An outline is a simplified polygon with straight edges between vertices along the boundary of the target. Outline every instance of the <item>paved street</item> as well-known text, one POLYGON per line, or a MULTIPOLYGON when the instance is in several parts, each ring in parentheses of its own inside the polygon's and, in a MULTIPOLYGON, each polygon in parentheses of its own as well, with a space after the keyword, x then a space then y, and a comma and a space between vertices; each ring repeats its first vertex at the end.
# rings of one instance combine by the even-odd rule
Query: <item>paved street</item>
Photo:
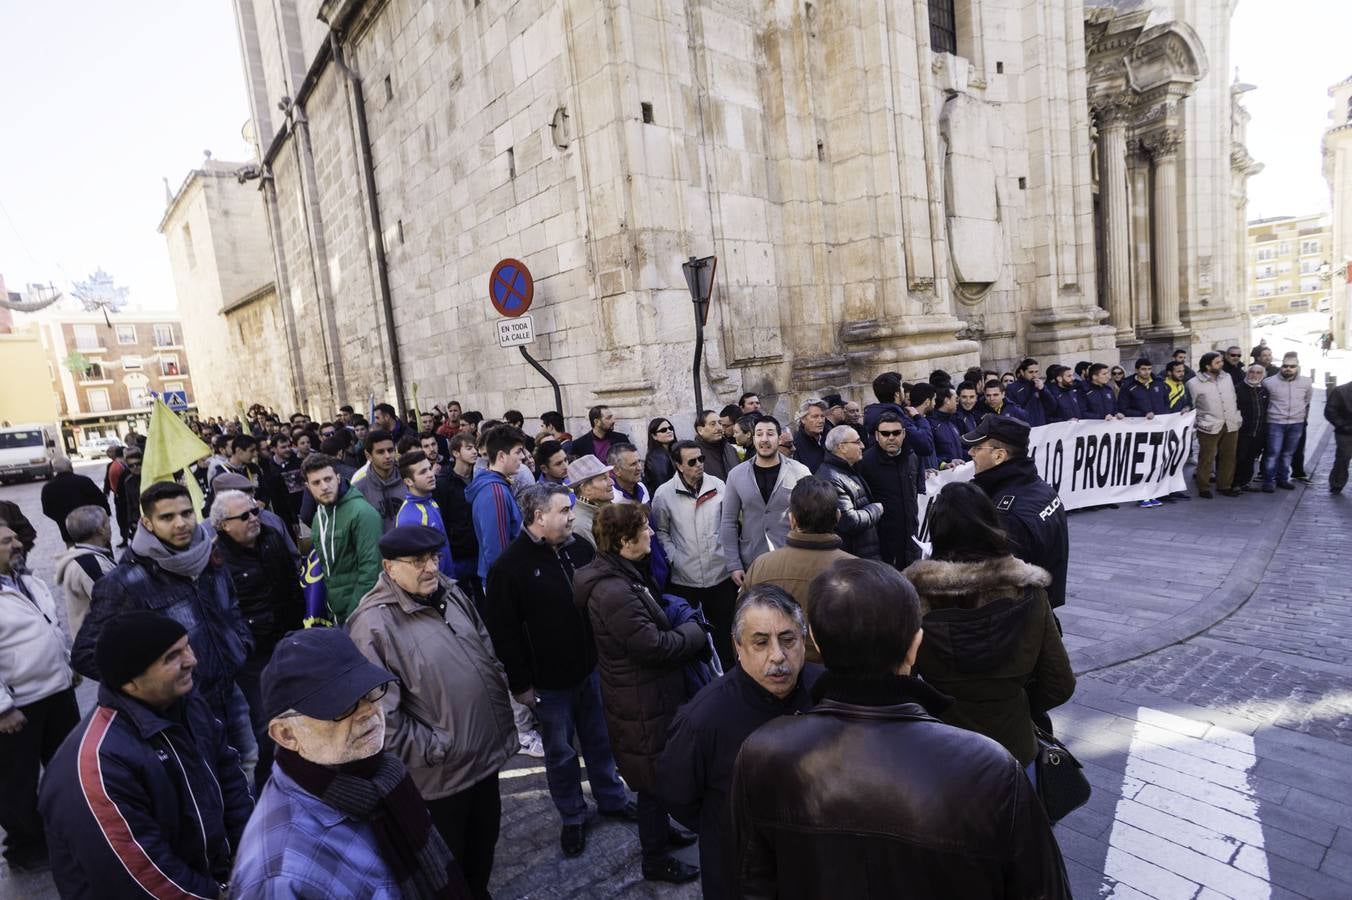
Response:
MULTIPOLYGON (((1070 597, 1061 615, 1080 681, 1074 700, 1053 714, 1059 732, 1084 764, 1095 789, 1091 802, 1056 828, 1077 897, 1177 898, 1270 897, 1346 898, 1352 895, 1352 555, 1347 552, 1352 496, 1329 496, 1326 479, 1333 448, 1316 410, 1308 452, 1315 483, 1290 492, 1174 503, 1153 511, 1130 507, 1073 514, 1070 597)), ((503 775, 504 819, 493 886, 495 897, 696 897, 699 888, 653 888, 638 876, 636 830, 620 823, 597 824, 582 859, 561 860, 555 819, 539 761, 518 757, 503 775)), ((37 513, 38 484, 0 488, 0 497, 20 502, 41 532, 36 571, 48 578, 57 530, 37 513)), ((0 881, 0 897, 37 898, 55 895, 44 877, 0 881)))

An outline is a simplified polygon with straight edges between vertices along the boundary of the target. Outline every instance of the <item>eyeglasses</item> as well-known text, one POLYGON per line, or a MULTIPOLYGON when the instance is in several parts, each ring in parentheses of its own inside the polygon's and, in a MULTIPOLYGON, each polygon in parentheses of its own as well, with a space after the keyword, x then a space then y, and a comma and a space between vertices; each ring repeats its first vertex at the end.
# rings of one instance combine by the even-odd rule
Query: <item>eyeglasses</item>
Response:
POLYGON ((1242 354, 1238 353, 1228 353, 1227 356, 1231 358, 1240 358, 1242 354))
POLYGON ((684 465, 689 466, 693 466, 697 464, 703 464, 705 461, 705 455, 699 455, 692 458, 685 460, 684 465))
POLYGON ((670 433, 673 431, 672 426, 664 426, 657 428, 654 432, 655 434, 670 433))
POLYGON ((1283 364, 1280 368, 1283 370, 1294 370, 1298 369, 1298 365, 1293 365, 1283 364))
POLYGON ((903 434, 904 430, 896 430, 888 431, 878 430, 877 435, 881 438, 890 438, 899 436, 903 434))
POLYGON ((402 557, 398 558, 394 558, 394 561, 406 564, 418 569, 425 569, 439 567, 439 553, 432 553, 425 555, 413 558, 402 557))
POLYGON ((374 704, 381 700, 388 693, 389 684, 388 682, 378 686, 365 694, 347 710, 331 720, 335 722, 340 722, 354 715, 364 700, 374 704))
POLYGON ((256 518, 261 517, 260 511, 257 507, 253 507, 240 514, 234 516, 224 517, 223 521, 237 521, 244 522, 251 518, 256 518))

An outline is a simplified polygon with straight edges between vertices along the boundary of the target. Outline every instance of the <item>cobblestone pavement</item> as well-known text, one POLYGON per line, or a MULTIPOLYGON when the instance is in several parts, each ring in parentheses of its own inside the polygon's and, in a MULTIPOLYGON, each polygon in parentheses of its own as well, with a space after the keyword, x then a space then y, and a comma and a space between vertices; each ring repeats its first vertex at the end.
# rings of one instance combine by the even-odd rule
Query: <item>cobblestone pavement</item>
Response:
MULTIPOLYGON (((1057 730, 1081 760, 1095 789, 1091 801, 1056 827, 1077 898, 1352 897, 1352 552, 1352 497, 1327 495, 1326 476, 1332 453, 1330 441, 1316 467, 1316 484, 1288 493, 1180 502, 1155 511, 1129 507, 1073 514, 1070 597, 1061 615, 1080 681, 1074 701, 1054 712, 1057 730)), ((492 889, 496 897, 697 897, 698 885, 657 888, 641 880, 635 827, 607 821, 590 828, 587 853, 569 861, 559 853, 557 819, 547 794, 541 761, 518 756, 503 774, 503 822, 492 889)), ((56 528, 37 513, 37 485, 0 488, 0 497, 20 501, 40 530, 39 573, 49 577, 56 528)), ((44 898, 55 896, 46 877, 10 878, 0 866, 0 897, 44 898)), ((1312 434, 1311 450, 1319 446, 1321 431, 1312 434)))

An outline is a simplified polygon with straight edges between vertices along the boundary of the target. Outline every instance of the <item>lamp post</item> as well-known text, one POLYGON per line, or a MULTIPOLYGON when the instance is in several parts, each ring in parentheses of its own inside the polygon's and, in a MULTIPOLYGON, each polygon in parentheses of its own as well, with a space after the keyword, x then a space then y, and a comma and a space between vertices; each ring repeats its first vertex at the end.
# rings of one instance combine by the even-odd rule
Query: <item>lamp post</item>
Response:
POLYGON ((683 273, 695 307, 695 324, 696 336, 693 365, 693 378, 696 416, 703 408, 700 374, 703 346, 703 329, 707 318, 713 287, 717 261, 716 256, 700 258, 692 256, 682 266, 683 273))

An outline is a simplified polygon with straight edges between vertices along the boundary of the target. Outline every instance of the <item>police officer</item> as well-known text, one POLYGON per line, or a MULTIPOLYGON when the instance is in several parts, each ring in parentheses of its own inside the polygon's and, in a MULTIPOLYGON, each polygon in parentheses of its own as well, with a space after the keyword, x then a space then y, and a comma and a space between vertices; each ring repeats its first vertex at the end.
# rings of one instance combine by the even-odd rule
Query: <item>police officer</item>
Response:
POLYGON ((995 504, 1002 526, 1013 544, 1015 557, 1048 570, 1053 579, 1047 593, 1053 609, 1064 605, 1069 551, 1069 542, 1066 512, 1056 491, 1040 477, 1028 451, 1030 427, 1025 421, 1004 416, 986 416, 976 429, 963 435, 962 439, 976 468, 975 481, 995 504))

